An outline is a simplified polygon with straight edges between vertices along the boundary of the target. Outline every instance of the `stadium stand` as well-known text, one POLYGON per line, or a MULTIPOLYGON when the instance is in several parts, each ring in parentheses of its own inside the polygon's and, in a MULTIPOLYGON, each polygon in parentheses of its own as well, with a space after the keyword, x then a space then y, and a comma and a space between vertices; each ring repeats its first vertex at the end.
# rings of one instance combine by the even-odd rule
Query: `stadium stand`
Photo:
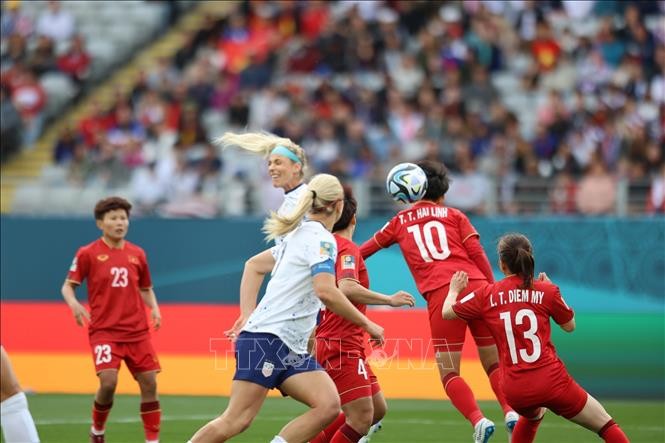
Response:
MULTIPOLYGON (((10 211, 25 213, 63 212, 58 203, 83 191, 99 196, 118 191, 136 201, 144 214, 179 217, 262 214, 279 200, 279 193, 267 186, 260 160, 233 150, 220 152, 209 142, 226 131, 265 130, 289 137, 306 147, 314 171, 331 172, 355 184, 364 214, 395 210, 383 189, 384 172, 397 162, 429 158, 445 161, 454 178, 447 202, 473 214, 632 214, 665 211, 664 173, 665 111, 665 19, 662 2, 539 1, 347 2, 239 2, 229 14, 208 13, 182 37, 180 46, 117 90, 110 107, 88 106, 86 111, 59 128, 57 140, 51 139, 53 163, 40 171, 37 179, 17 188, 10 211)), ((153 39, 142 14, 126 14, 107 5, 101 8, 109 35, 99 40, 126 49, 129 43, 153 39), (131 28, 142 34, 131 40, 131 28)), ((104 52, 89 41, 95 30, 87 15, 77 15, 90 52, 98 56, 104 52)), ((88 204, 75 197, 67 213, 85 213, 88 204)), ((129 2, 147 11, 155 2, 129 2)), ((118 60, 127 60, 126 52, 111 50, 118 60)))

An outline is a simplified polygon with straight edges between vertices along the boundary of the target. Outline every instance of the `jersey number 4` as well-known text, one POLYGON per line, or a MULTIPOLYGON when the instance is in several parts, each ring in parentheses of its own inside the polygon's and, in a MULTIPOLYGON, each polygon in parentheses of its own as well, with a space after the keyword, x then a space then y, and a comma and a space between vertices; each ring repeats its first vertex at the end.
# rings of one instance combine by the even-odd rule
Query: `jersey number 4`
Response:
POLYGON ((128 272, 127 268, 123 267, 112 267, 110 271, 113 277, 111 285, 113 287, 127 287, 128 283, 128 272))
MULTIPOLYGON (((526 349, 519 349, 519 356, 525 363, 532 363, 538 360, 541 354, 541 342, 536 334, 538 326, 537 319, 533 311, 529 309, 520 309, 515 316, 515 325, 522 325, 525 318, 529 320, 529 329, 524 332, 524 338, 532 342, 533 351, 530 355, 526 349)), ((498 316, 503 320, 508 344, 512 363, 517 365, 518 361, 518 351, 516 348, 515 338, 513 332, 513 324, 510 316, 511 312, 503 312, 498 316)))
POLYGON ((435 220, 431 220, 423 225, 412 225, 407 228, 407 232, 412 234, 421 256, 425 262, 431 262, 434 260, 444 260, 450 256, 451 252, 448 245, 446 233, 444 225, 440 222, 435 220), (435 244, 434 239, 436 236, 438 239, 439 247, 435 244))

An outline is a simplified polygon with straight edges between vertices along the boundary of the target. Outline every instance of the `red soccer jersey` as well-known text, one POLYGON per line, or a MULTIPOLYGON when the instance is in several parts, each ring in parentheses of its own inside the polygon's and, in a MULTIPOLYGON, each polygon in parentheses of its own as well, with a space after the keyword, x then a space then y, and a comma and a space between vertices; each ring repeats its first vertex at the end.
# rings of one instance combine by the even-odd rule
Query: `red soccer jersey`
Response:
POLYGON ((459 210, 449 207, 445 207, 429 201, 419 201, 410 208, 400 212, 369 240, 363 244, 360 250, 363 257, 369 256, 376 248, 373 243, 382 248, 386 248, 397 242, 421 294, 425 294, 448 284, 455 272, 461 270, 466 272, 470 279, 487 279, 470 258, 464 246, 465 241, 475 235, 479 235, 466 216, 459 210))
MULTIPOLYGON (((354 350, 365 351, 365 331, 336 314, 328 310, 324 310, 321 322, 317 328, 316 337, 334 340, 341 340, 342 347, 345 351, 354 350)), ((349 240, 335 234, 338 248, 338 254, 336 262, 336 280, 348 279, 357 280, 364 288, 369 288, 369 278, 365 263, 356 244, 349 240)), ((366 305, 353 303, 355 307, 364 314, 366 310, 366 305)))
POLYGON ((150 333, 145 312, 145 306, 140 294, 140 289, 147 289, 153 287, 145 253, 139 246, 126 241, 122 248, 112 248, 100 238, 78 250, 68 274, 67 280, 79 284, 87 279, 88 293, 91 315, 89 334, 91 342, 105 340, 119 342, 129 342, 142 340, 150 333))
POLYGON ((524 371, 548 367, 548 373, 555 375, 565 371, 565 367, 558 357, 554 346, 551 341, 550 316, 559 324, 564 324, 574 317, 574 311, 566 305, 557 286, 548 282, 535 281, 531 290, 520 289, 523 280, 517 276, 510 276, 494 284, 488 285, 463 297, 453 305, 454 312, 463 320, 481 319, 487 324, 497 344, 504 380, 523 383, 524 379, 520 378, 524 371))

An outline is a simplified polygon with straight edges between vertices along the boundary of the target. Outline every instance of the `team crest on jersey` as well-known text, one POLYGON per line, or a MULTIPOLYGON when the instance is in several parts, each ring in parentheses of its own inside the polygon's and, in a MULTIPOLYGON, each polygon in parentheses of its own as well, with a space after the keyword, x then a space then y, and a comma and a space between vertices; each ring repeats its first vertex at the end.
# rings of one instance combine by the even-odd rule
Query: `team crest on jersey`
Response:
POLYGON ((320 254, 322 255, 326 255, 332 257, 333 255, 333 250, 334 248, 332 243, 331 242, 321 241, 320 244, 320 254))
POLYGON ((129 262, 133 264, 139 264, 139 261, 137 257, 133 256, 129 255, 131 256, 128 256, 129 262))
POLYGON ((342 269, 347 269, 354 270, 355 268, 355 257, 351 255, 346 255, 342 256, 342 269))
POLYGON ((275 367, 273 363, 266 361, 263 365, 261 372, 263 376, 267 378, 271 376, 275 367))
POLYGON ((105 262, 110 257, 106 254, 101 254, 97 256, 97 260, 102 261, 100 262, 105 262))
POLYGON ((74 258, 69 269, 71 273, 72 272, 75 272, 77 269, 77 257, 74 257, 74 258))

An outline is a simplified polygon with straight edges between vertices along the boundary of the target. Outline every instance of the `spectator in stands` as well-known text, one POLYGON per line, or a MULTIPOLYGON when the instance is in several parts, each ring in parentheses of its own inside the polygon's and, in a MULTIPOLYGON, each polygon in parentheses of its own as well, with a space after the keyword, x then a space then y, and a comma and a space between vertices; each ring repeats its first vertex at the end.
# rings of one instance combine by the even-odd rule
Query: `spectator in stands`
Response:
POLYGON ((15 80, 14 86, 12 90, 12 100, 21 116, 25 130, 22 143, 25 148, 32 149, 34 144, 41 133, 44 122, 44 118, 43 111, 46 104, 47 98, 45 91, 38 81, 34 72, 29 69, 24 69, 15 80))
POLYGON ((592 159, 587 171, 579 183, 576 195, 576 202, 577 208, 582 214, 589 215, 598 215, 609 214, 615 211, 616 199, 616 181, 607 171, 606 166, 599 154, 595 154, 592 159))
POLYGON ((57 60, 58 69, 69 76, 79 86, 83 84, 88 78, 91 61, 91 57, 87 52, 84 46, 84 41, 82 36, 78 34, 71 39, 67 51, 60 55, 57 60))
MULTIPOLYGON (((625 177, 628 181, 647 180, 651 170, 653 142, 662 142, 665 99, 662 70, 665 65, 664 33, 652 26, 656 3, 629 3, 626 7, 595 2, 591 11, 588 4, 525 1, 500 3, 468 2, 462 5, 390 2, 383 4, 310 2, 297 9, 278 3, 244 5, 227 18, 208 17, 198 31, 190 34, 174 59, 161 58, 134 86, 130 114, 150 135, 116 153, 130 165, 156 161, 158 171, 173 149, 175 132, 179 134, 179 146, 194 162, 210 137, 232 128, 258 128, 312 144, 314 173, 324 168, 344 176, 383 180, 386 171, 397 162, 424 157, 442 159, 452 170, 461 169, 494 181, 500 193, 501 210, 512 213, 527 212, 570 211, 570 195, 560 190, 574 187, 598 151, 609 175, 625 177), (472 145, 472 166, 455 152, 458 145, 472 145), (566 204, 551 203, 567 194, 566 204)), ((3 53, 3 83, 13 89, 27 55, 25 42, 15 41, 12 51, 3 53)), ((113 112, 108 116, 96 109, 93 117, 84 117, 80 129, 88 146, 101 145, 94 134, 115 125, 113 112)), ((630 194, 646 200, 646 187, 631 186, 630 194)), ((257 175, 249 174, 244 178, 256 190, 262 189, 257 175)), ((214 187, 198 186, 200 196, 214 193, 214 187)), ((222 181, 231 179, 236 169, 222 170, 222 181)), ((388 199, 379 189, 372 200, 388 199)))
POLYGON ((487 206, 491 185, 489 179, 483 174, 478 171, 472 155, 470 146, 466 143, 460 143, 457 147, 457 158, 456 162, 459 172, 451 173, 451 180, 450 189, 446 195, 446 204, 459 209, 466 213, 477 214, 483 214, 487 211, 487 206))
POLYGON ((531 51, 534 58, 540 71, 545 72, 553 70, 557 65, 561 53, 561 49, 555 38, 553 37, 551 27, 545 20, 537 24, 536 29, 536 37, 531 46, 531 51))
POLYGON ((47 7, 38 18, 36 29, 36 34, 48 37, 58 44, 67 42, 74 35, 75 29, 75 21, 73 15, 62 8, 61 2, 56 0, 48 0, 47 7))
POLYGON ((563 172, 555 177, 554 184, 550 191, 550 202, 552 212, 556 214, 572 214, 576 212, 576 201, 575 197, 576 191, 576 185, 574 180, 571 175, 566 172, 563 172))
POLYGON ((30 69, 39 77, 46 73, 57 70, 55 51, 53 41, 47 36, 42 35, 37 37, 36 45, 28 58, 27 63, 30 69))
POLYGON ((0 145, 0 164, 20 149, 22 141, 21 134, 23 125, 21 117, 11 100, 9 89, 5 86, 0 86, 0 137, 2 141, 0 145))
POLYGON ((57 140, 54 152, 54 159, 55 163, 60 164, 69 162, 74 155, 75 148, 80 142, 78 135, 71 126, 67 125, 63 130, 58 140, 57 140))
POLYGON ((665 214, 665 161, 662 161, 660 165, 659 172, 653 175, 651 182, 647 204, 647 213, 654 214, 656 213, 665 214))
POLYGON ((30 17, 23 13, 21 10, 19 1, 3 1, 1 6, 2 8, 2 13, 0 19, 0 37, 3 41, 7 38, 11 38, 13 36, 18 36, 24 39, 28 37, 33 31, 33 23, 30 17))

